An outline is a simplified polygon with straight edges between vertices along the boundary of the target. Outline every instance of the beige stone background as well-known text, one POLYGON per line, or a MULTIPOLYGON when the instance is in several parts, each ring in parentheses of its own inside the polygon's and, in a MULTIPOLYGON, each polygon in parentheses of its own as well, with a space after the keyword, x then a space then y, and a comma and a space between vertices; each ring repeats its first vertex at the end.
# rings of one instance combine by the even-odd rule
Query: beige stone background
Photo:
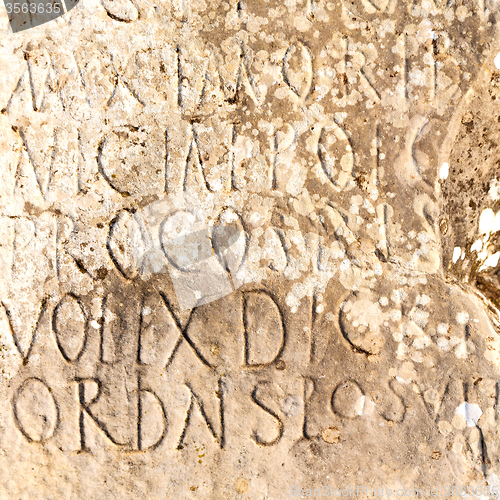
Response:
POLYGON ((425 497, 447 498, 446 491, 473 491, 471 498, 495 498, 499 484, 499 351, 498 282, 500 90, 498 3, 490 0, 225 1, 82 0, 69 14, 23 33, 11 34, 5 12, 0 10, 0 267, 0 499, 287 499, 297 490, 358 487, 380 489, 421 488, 425 497), (168 240, 200 228, 205 225, 213 250, 210 260, 187 265, 169 254, 168 240), (222 251, 216 228, 227 225, 242 237, 222 251), (180 289, 200 300, 200 306, 184 308, 180 289))

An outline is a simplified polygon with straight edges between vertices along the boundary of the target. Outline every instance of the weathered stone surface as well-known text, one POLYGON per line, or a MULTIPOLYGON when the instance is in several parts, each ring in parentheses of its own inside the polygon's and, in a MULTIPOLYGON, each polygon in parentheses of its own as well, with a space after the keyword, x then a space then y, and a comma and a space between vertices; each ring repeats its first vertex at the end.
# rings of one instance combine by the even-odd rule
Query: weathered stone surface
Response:
POLYGON ((11 34, 6 13, 2 13, 0 51, 0 267, 0 497, 8 499, 138 499, 283 499, 295 496, 353 496, 396 496, 399 488, 423 489, 421 497, 445 498, 466 488, 477 498, 495 498, 500 484, 500 330, 498 283, 500 93, 498 1, 356 0, 143 2, 82 0, 63 17, 21 33, 11 34))

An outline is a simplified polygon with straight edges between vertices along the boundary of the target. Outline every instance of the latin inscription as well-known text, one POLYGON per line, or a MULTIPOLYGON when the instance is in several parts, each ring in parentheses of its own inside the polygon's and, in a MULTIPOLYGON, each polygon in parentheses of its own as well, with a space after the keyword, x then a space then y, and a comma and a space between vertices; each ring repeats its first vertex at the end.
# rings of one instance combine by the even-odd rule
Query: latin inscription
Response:
POLYGON ((500 381, 492 364, 499 339, 469 299, 440 278, 439 171, 457 106, 478 74, 487 48, 462 39, 492 30, 488 2, 415 2, 407 5, 396 0, 302 1, 290 15, 292 35, 283 37, 285 7, 277 2, 175 2, 171 9, 141 2, 103 0, 96 6, 114 31, 130 28, 131 40, 103 45, 97 30, 75 49, 57 47, 49 41, 19 46, 18 74, 2 113, 7 126, 4 181, 0 187, 0 334, 11 353, 5 375, 11 410, 1 428, 33 450, 58 449, 87 457, 112 450, 124 458, 133 454, 175 454, 183 461, 200 435, 211 452, 252 449, 262 453, 307 449, 313 455, 324 445, 332 454, 368 429, 408 436, 413 428, 443 440, 452 434, 483 477, 488 477, 498 434, 500 381))
MULTIPOLYGON (((375 292, 334 300, 322 311, 317 298, 303 304, 299 317, 286 312, 280 301, 263 289, 242 291, 195 309, 181 318, 165 293, 149 293, 133 301, 116 292, 90 299, 67 295, 51 308, 44 305, 28 350, 19 349, 20 367, 12 400, 13 421, 21 434, 30 444, 73 442, 73 451, 92 452, 97 447, 114 447, 125 452, 146 452, 165 446, 182 451, 193 427, 204 427, 214 446, 223 450, 227 440, 245 440, 266 448, 278 445, 285 436, 296 441, 315 439, 331 427, 341 430, 348 422, 362 419, 379 422, 379 425, 404 425, 410 411, 441 429, 456 421, 456 410, 464 402, 479 406, 489 419, 484 425, 489 429, 498 422, 498 382, 487 376, 479 379, 453 376, 437 384, 427 381, 424 375, 405 375, 406 359, 419 360, 408 351, 409 358, 402 355, 404 340, 399 345, 385 333, 384 318, 393 317, 392 333, 396 327, 422 351, 430 347, 431 356, 451 356, 458 360, 465 357, 474 344, 479 348, 478 337, 471 338, 472 326, 454 326, 452 317, 448 319, 448 332, 444 332, 445 316, 427 320, 425 301, 417 291, 417 307, 408 308, 411 297, 402 300, 403 307, 392 309, 386 317, 383 307, 376 315, 365 316, 381 322, 379 326, 369 323, 362 315, 385 300, 373 301, 375 292), (342 366, 331 369, 331 360, 343 359, 352 366, 389 355, 402 360, 398 374, 381 373, 373 379, 373 375, 354 371, 346 375, 342 366), (41 377, 39 360, 49 355, 54 378, 63 376, 66 387, 59 381, 53 385, 41 377), (297 333, 312 328, 308 356, 301 357, 297 333), (443 349, 441 337, 433 346, 424 340, 433 336, 433 332, 446 334, 452 329, 451 349, 443 349), (130 395, 124 401, 119 394, 127 386, 130 395), (247 416, 246 422, 235 417, 243 410, 247 416), (383 336, 383 342, 373 342, 373 334, 383 336), (69 390, 74 398, 69 402, 63 396, 69 390), (402 376, 417 378, 412 384, 402 376)), ((487 462, 487 437, 484 437, 482 461, 487 462)))

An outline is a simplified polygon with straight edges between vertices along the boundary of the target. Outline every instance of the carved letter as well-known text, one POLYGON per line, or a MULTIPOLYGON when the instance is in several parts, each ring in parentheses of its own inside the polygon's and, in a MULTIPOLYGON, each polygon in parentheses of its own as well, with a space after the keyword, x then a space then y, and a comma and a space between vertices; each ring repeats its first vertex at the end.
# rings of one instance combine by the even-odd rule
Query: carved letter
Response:
POLYGON ((139 376, 138 381, 138 408, 137 431, 137 442, 139 451, 144 451, 157 448, 162 443, 166 435, 167 421, 165 409, 161 400, 152 390, 141 388, 141 379, 139 376))
POLYGON ((105 425, 92 413, 90 406, 97 401, 101 393, 101 382, 96 379, 77 379, 75 380, 78 384, 78 399, 80 407, 79 421, 80 437, 80 448, 79 452, 89 451, 86 441, 85 422, 85 415, 87 415, 95 424, 102 433, 114 444, 119 446, 123 444, 118 442, 111 436, 105 425), (91 390, 89 386, 90 382, 94 384, 93 388, 94 392, 94 396, 88 396, 91 390))
POLYGON ((210 432, 221 449, 223 449, 225 444, 224 425, 223 389, 222 379, 219 378, 217 396, 219 400, 219 413, 220 431, 218 436, 212 423, 207 416, 203 402, 199 396, 194 392, 192 387, 188 384, 186 384, 191 394, 191 399, 184 428, 180 437, 177 449, 182 449, 184 440, 186 436, 189 425, 190 425, 195 404, 198 408, 204 421, 210 432))
POLYGON ((19 387, 14 397, 13 404, 14 417, 17 427, 29 442, 38 442, 42 443, 51 437, 58 426, 59 420, 59 413, 55 399, 51 393, 51 389, 41 380, 37 378, 29 378, 19 387))
POLYGON ((278 427, 278 431, 275 438, 269 441, 262 439, 256 431, 253 431, 252 437, 255 442, 260 445, 265 446, 269 446, 277 444, 281 438, 283 434, 283 423, 276 413, 272 410, 265 404, 260 399, 258 395, 259 390, 259 386, 268 384, 266 381, 261 383, 257 384, 251 394, 251 398, 253 402, 273 418, 277 423, 278 427))
POLYGON ((243 312, 245 332, 245 362, 246 366, 257 367, 267 366, 279 358, 283 350, 285 343, 285 328, 281 312, 275 301, 266 292, 248 292, 242 295, 244 300, 243 307, 243 312))

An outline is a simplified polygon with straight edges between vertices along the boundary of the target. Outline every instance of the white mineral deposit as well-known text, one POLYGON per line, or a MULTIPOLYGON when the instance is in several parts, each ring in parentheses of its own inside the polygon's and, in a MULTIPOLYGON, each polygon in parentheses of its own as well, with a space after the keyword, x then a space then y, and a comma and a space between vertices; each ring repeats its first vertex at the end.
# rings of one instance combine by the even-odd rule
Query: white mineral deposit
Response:
POLYGON ((500 6, 499 0, 5 0, 0 10, 0 500, 285 500, 291 498, 498 498, 500 491, 500 6))

